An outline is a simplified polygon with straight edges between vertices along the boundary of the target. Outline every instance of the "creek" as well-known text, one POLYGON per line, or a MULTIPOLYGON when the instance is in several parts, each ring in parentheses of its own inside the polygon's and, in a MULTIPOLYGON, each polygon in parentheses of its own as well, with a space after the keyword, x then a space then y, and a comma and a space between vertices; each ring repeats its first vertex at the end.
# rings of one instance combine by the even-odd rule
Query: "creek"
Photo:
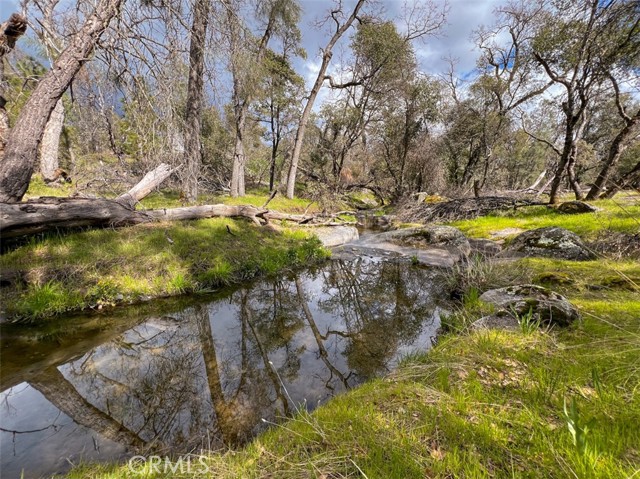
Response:
POLYGON ((142 311, 121 307, 110 312, 61 318, 35 326, 3 325, 1 330, 0 426, 2 478, 35 477, 67 472, 74 464, 90 461, 122 461, 136 454, 175 454, 240 446, 270 425, 277 425, 300 409, 311 410, 328 399, 371 378, 389 373, 405 355, 430 348, 440 323, 438 303, 442 295, 438 269, 414 265, 408 258, 373 250, 345 253, 317 267, 276 279, 262 279, 211 295, 163 302, 142 311))

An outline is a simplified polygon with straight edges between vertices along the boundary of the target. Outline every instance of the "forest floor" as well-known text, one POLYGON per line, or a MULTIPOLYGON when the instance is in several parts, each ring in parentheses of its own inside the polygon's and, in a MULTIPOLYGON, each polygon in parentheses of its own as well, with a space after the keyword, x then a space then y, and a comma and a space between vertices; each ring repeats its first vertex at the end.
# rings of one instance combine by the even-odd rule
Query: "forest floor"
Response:
MULTIPOLYGON (((131 469, 125 464, 89 465, 72 470, 71 478, 171 477, 262 478, 328 478, 519 477, 630 478, 640 475, 640 261, 614 253, 595 261, 579 262, 534 258, 508 262, 476 262, 469 270, 452 272, 465 286, 465 298, 445 321, 449 327, 432 350, 406 358, 397 371, 335 398, 310 414, 302 410, 293 419, 264 433, 241 450, 198 457, 190 468, 167 469, 148 464, 131 469), (542 329, 523 322, 519 331, 472 331, 467 325, 484 314, 477 293, 503 282, 506 276, 514 281, 538 283, 561 293, 580 309, 583 320, 566 329, 542 329)), ((455 223, 471 237, 486 237, 506 228, 528 229, 550 224, 571 229, 592 241, 639 230, 640 205, 636 196, 630 202, 595 202, 600 209, 596 214, 560 215, 543 207, 455 223)))

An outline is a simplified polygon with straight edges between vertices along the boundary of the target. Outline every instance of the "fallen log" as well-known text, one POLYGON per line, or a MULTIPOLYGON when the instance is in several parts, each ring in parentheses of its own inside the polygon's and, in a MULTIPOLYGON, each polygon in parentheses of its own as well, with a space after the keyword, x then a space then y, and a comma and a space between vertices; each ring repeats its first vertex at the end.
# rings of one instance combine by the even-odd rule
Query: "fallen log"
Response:
POLYGON ((115 200, 83 198, 61 198, 45 197, 21 203, 0 203, 0 239, 13 238, 63 228, 86 227, 118 227, 158 221, 170 221, 217 217, 246 217, 259 224, 258 215, 267 212, 252 206, 209 205, 152 210, 136 210, 115 200))
POLYGON ((125 193, 116 198, 116 201, 132 208, 142 199, 148 195, 154 190, 178 168, 172 169, 168 164, 162 163, 153 170, 147 173, 135 186, 125 193))
POLYGON ((322 225, 336 224, 349 224, 348 222, 326 221, 336 218, 333 214, 307 215, 288 214, 248 205, 229 205, 219 204, 148 210, 136 210, 129 205, 116 200, 93 198, 70 198, 44 197, 20 203, 0 203, 0 239, 14 238, 63 228, 88 227, 118 227, 153 222, 190 220, 217 217, 241 217, 249 219, 259 226, 273 220, 288 221, 309 226, 316 221, 320 221, 322 225))

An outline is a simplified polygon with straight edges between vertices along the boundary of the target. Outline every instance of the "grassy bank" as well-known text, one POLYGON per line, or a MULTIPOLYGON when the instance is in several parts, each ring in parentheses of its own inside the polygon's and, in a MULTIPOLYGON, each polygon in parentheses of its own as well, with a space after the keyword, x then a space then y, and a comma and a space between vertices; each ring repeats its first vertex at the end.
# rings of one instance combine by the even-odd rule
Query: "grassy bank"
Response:
MULTIPOLYGON (((32 321, 71 311, 139 302, 154 298, 207 291, 262 275, 272 275, 313 263, 325 258, 327 253, 308 231, 290 228, 260 228, 247 221, 222 218, 143 225, 117 229, 98 229, 63 235, 52 234, 42 238, 35 238, 29 243, 0 256, 0 269, 3 280, 12 283, 0 289, 0 297, 3 314, 10 319, 32 321)), ((231 198, 227 196, 202 195, 199 204, 248 204, 261 207, 269 197, 267 191, 255 191, 242 198, 231 198)), ((160 191, 153 193, 143 200, 141 208, 166 208, 182 206, 178 192, 160 191)), ((303 199, 292 199, 276 196, 269 204, 269 208, 292 213, 317 210, 318 206, 303 199)), ((27 197, 48 196, 68 196, 71 185, 47 186, 37 175, 31 182, 27 197)))
POLYGON ((514 211, 502 212, 474 219, 455 222, 450 224, 460 229, 468 236, 480 238, 493 238, 496 233, 506 229, 520 229, 524 230, 554 226, 560 226, 574 232, 586 240, 596 239, 604 232, 637 233, 640 229, 640 195, 630 193, 617 199, 595 201, 591 203, 599 209, 596 213, 567 214, 546 206, 537 206, 524 208, 514 211))
MULTIPOLYGON (((565 330, 542 330, 524 325, 519 331, 472 331, 463 326, 483 314, 470 287, 465 304, 451 316, 460 329, 441 336, 432 351, 407 358, 396 372, 336 398, 310 414, 302 412, 285 425, 272 428, 242 450, 206 456, 210 477, 222 478, 285 477, 365 477, 372 478, 531 477, 628 478, 640 475, 640 263, 629 260, 609 260, 581 262, 544 259, 524 259, 509 263, 497 263, 479 272, 477 284, 490 285, 490 278, 516 277, 552 288, 565 296, 580 309, 583 319, 565 330)), ((199 472, 163 473, 148 467, 144 473, 132 473, 126 466, 111 464, 76 468, 71 474, 71 478, 170 477, 200 477, 199 472)), ((604 232, 594 224, 613 224, 602 211, 599 216, 554 216, 554 226, 587 228, 594 237, 604 232)), ((537 218, 534 213, 508 219, 541 226, 550 221, 544 209, 537 218)), ((479 237, 486 218, 466 222, 467 233, 477 224, 479 237)), ((622 221, 634 222, 634 218, 619 216, 622 221)))
POLYGON ((83 308, 99 308, 120 303, 132 303, 152 298, 204 291, 251 278, 258 275, 271 275, 320 260, 326 255, 319 242, 304 231, 285 229, 277 231, 240 220, 216 218, 193 221, 143 225, 115 230, 101 229, 35 240, 0 257, 0 267, 5 277, 12 278, 14 284, 2 288, 2 307, 9 318, 32 320, 83 308))

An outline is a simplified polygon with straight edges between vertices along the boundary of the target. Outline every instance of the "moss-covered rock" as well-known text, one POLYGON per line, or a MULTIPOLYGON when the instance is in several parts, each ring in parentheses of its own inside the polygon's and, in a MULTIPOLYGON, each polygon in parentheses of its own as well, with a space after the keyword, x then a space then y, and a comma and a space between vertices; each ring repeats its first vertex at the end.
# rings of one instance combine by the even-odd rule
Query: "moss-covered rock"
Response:
POLYGON ((576 307, 571 304, 565 297, 555 292, 543 287, 530 284, 525 284, 490 290, 482 294, 479 299, 498 308, 496 315, 503 322, 509 323, 509 315, 512 319, 511 324, 517 325, 518 319, 527 316, 544 324, 549 324, 564 327, 580 319, 580 315, 576 307))
POLYGON ((527 231, 518 235, 503 251, 500 255, 504 257, 545 257, 581 261, 595 259, 595 254, 589 250, 579 236, 572 232, 563 228, 557 227, 547 227, 527 231))
POLYGON ((559 205, 557 209, 562 212, 568 214, 592 213, 597 211, 597 208, 587 203, 580 201, 569 201, 563 203, 559 205))

